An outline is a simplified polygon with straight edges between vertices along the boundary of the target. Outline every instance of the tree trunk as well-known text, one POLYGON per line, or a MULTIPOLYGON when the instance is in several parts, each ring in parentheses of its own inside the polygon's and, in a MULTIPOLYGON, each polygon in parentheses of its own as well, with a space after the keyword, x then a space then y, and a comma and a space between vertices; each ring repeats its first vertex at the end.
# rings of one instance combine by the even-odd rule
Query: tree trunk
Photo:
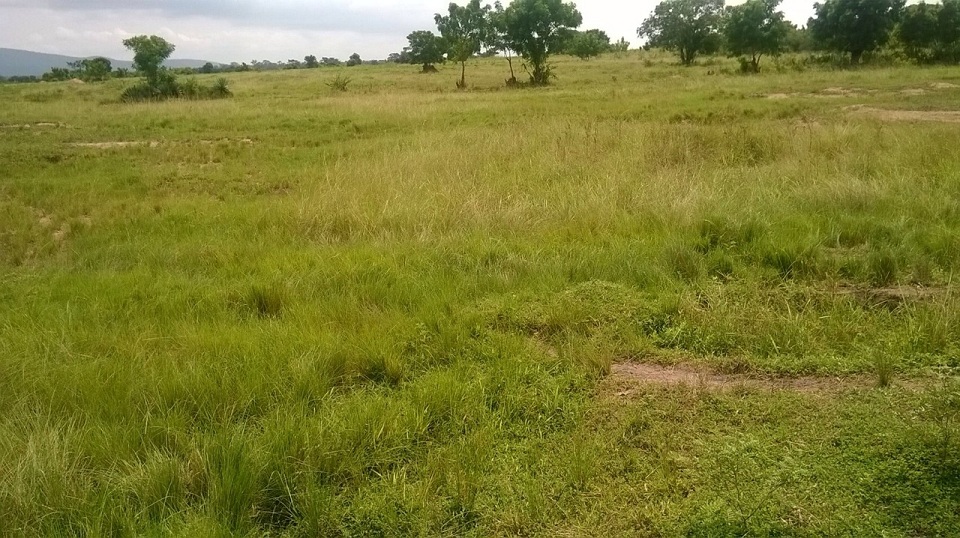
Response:
POLYGON ((465 62, 464 60, 461 64, 462 69, 461 74, 461 78, 457 86, 458 86, 459 89, 464 89, 466 88, 465 77, 465 62))
POLYGON ((858 65, 860 64, 863 53, 863 51, 851 51, 851 61, 852 65, 858 65))

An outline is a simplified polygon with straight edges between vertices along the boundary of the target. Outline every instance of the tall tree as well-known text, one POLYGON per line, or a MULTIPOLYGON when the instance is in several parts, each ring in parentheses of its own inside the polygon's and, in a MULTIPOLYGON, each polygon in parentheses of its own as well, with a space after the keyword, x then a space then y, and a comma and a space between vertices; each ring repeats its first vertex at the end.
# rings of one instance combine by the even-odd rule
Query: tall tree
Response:
POLYGON ((422 65, 422 73, 428 73, 437 72, 434 64, 445 62, 445 46, 443 38, 430 31, 422 30, 413 32, 407 36, 409 44, 407 51, 406 59, 409 63, 422 65))
POLYGON ((603 53, 611 51, 611 46, 610 39, 606 33, 601 30, 595 29, 584 31, 573 31, 568 37, 564 46, 563 52, 577 57, 583 60, 598 56, 603 53))
POLYGON ((535 85, 544 85, 549 83, 552 71, 548 61, 550 55, 558 52, 563 48, 565 38, 568 32, 579 27, 582 23, 582 16, 573 3, 567 3, 562 0, 514 0, 504 12, 504 21, 509 48, 521 55, 525 60, 531 83, 535 85))
POLYGON ((917 63, 926 63, 934 60, 936 56, 935 49, 938 43, 938 19, 941 8, 940 4, 931 4, 922 3, 908 6, 903 10, 897 30, 897 35, 906 55, 917 63))
POLYGON ((782 52, 785 47, 790 27, 786 21, 783 12, 778 9, 781 0, 747 0, 746 3, 728 8, 724 30, 728 49, 732 56, 749 57, 749 69, 756 74, 761 70, 759 64, 762 55, 776 55, 782 52))
POLYGON ((307 55, 304 59, 304 64, 306 68, 317 68, 321 65, 315 55, 307 55))
POLYGON ((123 43, 126 48, 134 52, 134 67, 145 76, 149 85, 155 88, 159 85, 165 71, 162 66, 163 62, 174 52, 175 46, 158 36, 153 36, 140 35, 124 40, 123 43))
POLYGON ((494 4, 494 8, 489 14, 490 25, 487 44, 491 50, 505 54, 509 67, 510 73, 510 77, 507 81, 508 85, 513 85, 517 83, 513 63, 514 51, 510 47, 505 10, 500 0, 497 0, 494 4))
POLYGON ((449 3, 447 15, 435 14, 435 22, 447 47, 447 59, 461 64, 461 76, 457 87, 462 89, 466 87, 465 74, 465 65, 469 59, 480 52, 484 44, 490 41, 490 30, 488 14, 491 10, 490 5, 480 6, 480 0, 470 0, 464 7, 454 3, 449 3))
POLYGON ((960 62, 960 0, 942 0, 937 19, 937 61, 954 64, 960 62))
POLYGON ((360 65, 363 63, 361 57, 358 53, 353 53, 348 59, 346 63, 346 67, 351 67, 360 65))
POLYGON ((900 16, 905 0, 827 0, 823 3, 814 3, 815 17, 809 20, 808 26, 815 41, 826 49, 850 54, 851 63, 855 65, 860 63, 864 53, 871 52, 886 44, 900 16))
POLYGON ((646 37, 650 45, 678 52, 683 65, 691 65, 699 54, 709 54, 718 50, 721 41, 719 33, 723 18, 724 0, 666 0, 656 6, 653 14, 645 20, 637 30, 638 37, 646 37))

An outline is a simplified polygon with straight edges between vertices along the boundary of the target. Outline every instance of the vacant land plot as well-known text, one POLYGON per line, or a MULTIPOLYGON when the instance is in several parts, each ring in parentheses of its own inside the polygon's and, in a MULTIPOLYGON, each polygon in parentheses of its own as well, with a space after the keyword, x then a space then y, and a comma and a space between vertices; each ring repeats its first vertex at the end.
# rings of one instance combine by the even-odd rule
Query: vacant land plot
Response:
POLYGON ((960 388, 960 302, 954 277, 960 266, 960 71, 902 68, 731 75, 726 64, 681 69, 644 52, 586 62, 560 59, 551 88, 507 90, 505 61, 492 59, 470 64, 472 88, 454 92, 455 69, 420 76, 415 66, 352 67, 346 93, 326 87, 336 70, 232 74, 233 100, 118 104, 125 83, 0 85, 0 536, 731 535, 960 535, 960 388))

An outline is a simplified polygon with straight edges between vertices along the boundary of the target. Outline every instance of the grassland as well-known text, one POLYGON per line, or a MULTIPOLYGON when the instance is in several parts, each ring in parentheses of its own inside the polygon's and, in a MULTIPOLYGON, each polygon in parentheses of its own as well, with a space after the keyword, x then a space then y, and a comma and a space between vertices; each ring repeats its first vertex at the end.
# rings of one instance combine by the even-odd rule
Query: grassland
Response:
POLYGON ((0 536, 800 535, 941 536, 960 534, 960 389, 960 300, 953 278, 960 265, 960 130, 953 114, 960 102, 960 70, 906 68, 730 74, 733 61, 680 69, 671 58, 635 53, 587 62, 559 59, 552 88, 507 90, 505 62, 485 59, 468 66, 469 92, 454 91, 454 68, 430 77, 409 66, 357 66, 346 93, 327 88, 333 69, 230 75, 233 100, 126 105, 116 102, 126 82, 0 86, 0 536), (630 376, 629 363, 710 373, 722 382, 672 384, 630 376))

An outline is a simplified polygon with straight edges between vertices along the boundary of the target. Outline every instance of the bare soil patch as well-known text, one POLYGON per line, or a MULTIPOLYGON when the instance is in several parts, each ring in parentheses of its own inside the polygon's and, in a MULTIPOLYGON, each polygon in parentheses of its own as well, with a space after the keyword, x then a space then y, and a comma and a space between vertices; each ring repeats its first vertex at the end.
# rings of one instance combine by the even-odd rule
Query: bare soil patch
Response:
POLYGON ((836 294, 852 296, 865 305, 871 307, 880 307, 895 308, 907 303, 930 300, 943 296, 949 292, 948 288, 938 287, 900 286, 889 286, 891 287, 865 288, 844 287, 835 291, 836 294))
POLYGON ((250 138, 232 139, 225 138, 225 139, 208 140, 204 139, 193 141, 178 141, 162 142, 157 140, 141 141, 115 141, 93 142, 81 142, 69 143, 68 145, 73 147, 97 149, 109 149, 135 147, 145 147, 156 148, 163 144, 191 144, 210 145, 218 143, 233 143, 245 145, 253 145, 254 141, 250 138))
POLYGON ((158 147, 160 143, 157 141, 109 141, 105 142, 95 142, 73 143, 67 144, 74 147, 98 149, 104 149, 123 148, 141 146, 158 147))
POLYGON ((685 365, 665 366, 647 363, 625 362, 612 365, 610 374, 604 381, 604 392, 620 397, 629 397, 634 394, 640 393, 645 386, 676 386, 707 390, 724 390, 745 389, 787 391, 808 393, 834 392, 876 386, 875 380, 869 376, 835 377, 817 377, 813 376, 791 377, 764 376, 745 374, 725 374, 685 365))
POLYGON ((935 82, 930 84, 931 88, 937 90, 954 89, 960 87, 955 84, 944 82, 935 82))
POLYGON ((12 130, 19 129, 48 128, 67 128, 66 124, 58 122, 36 122, 38 123, 18 124, 0 124, 0 129, 8 129, 12 130))
POLYGON ((826 88, 813 95, 820 97, 845 97, 858 96, 862 94, 862 90, 853 88, 832 87, 826 88))
POLYGON ((927 122, 956 123, 960 123, 960 111, 931 111, 899 110, 881 109, 869 107, 862 105, 854 105, 845 109, 849 112, 859 116, 870 117, 885 121, 927 122))

